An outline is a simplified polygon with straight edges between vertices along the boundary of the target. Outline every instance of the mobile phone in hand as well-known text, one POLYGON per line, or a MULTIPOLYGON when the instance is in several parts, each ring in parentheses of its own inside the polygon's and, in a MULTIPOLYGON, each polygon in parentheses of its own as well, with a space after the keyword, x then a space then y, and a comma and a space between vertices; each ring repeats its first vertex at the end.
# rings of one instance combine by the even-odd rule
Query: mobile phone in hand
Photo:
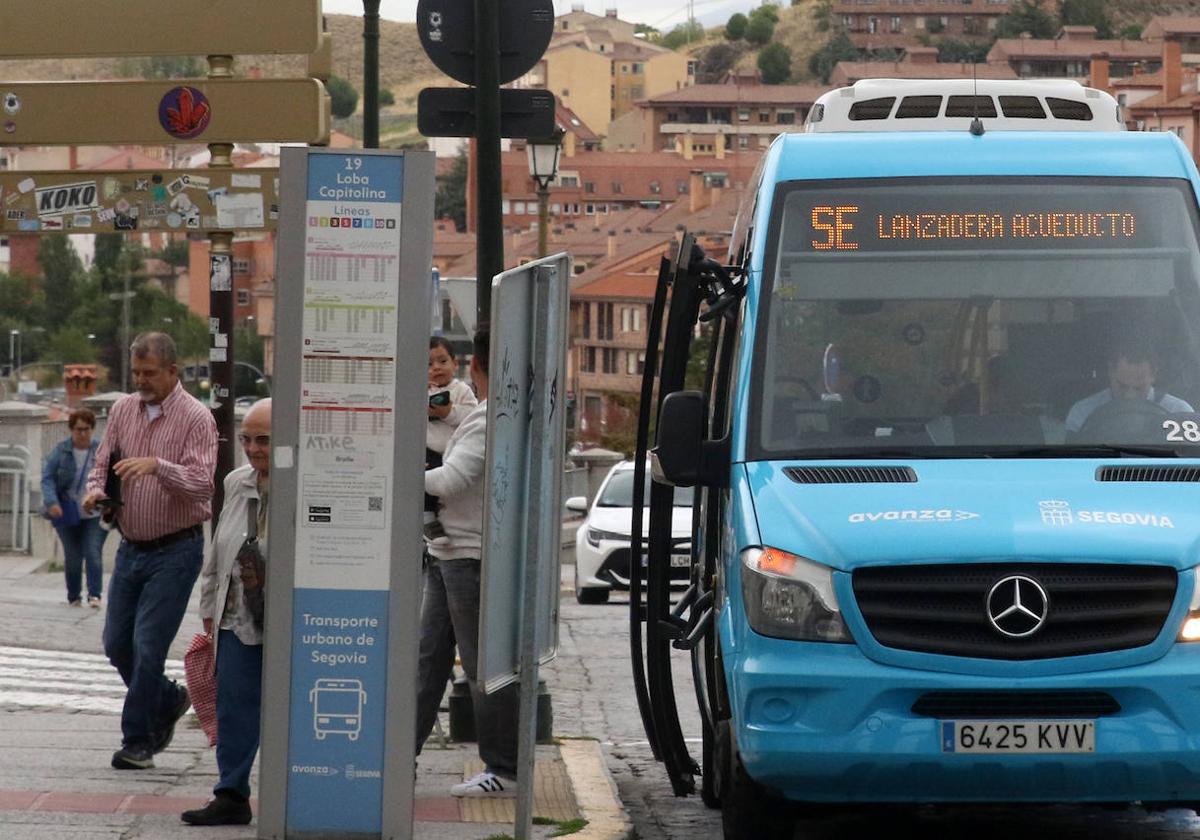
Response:
POLYGON ((429 405, 432 407, 442 407, 450 405, 451 399, 450 391, 440 391, 429 396, 429 405))

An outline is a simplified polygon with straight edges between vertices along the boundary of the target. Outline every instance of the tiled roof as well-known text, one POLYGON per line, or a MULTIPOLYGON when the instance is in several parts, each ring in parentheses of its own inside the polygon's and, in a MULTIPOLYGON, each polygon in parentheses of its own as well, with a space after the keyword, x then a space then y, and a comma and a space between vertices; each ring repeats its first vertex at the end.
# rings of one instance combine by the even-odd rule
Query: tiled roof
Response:
POLYGON ((575 135, 579 141, 586 142, 599 141, 599 137, 575 112, 556 97, 556 123, 565 130, 575 135))
POLYGON ((1126 110, 1132 117, 1147 111, 1173 109, 1190 110, 1200 102, 1200 97, 1194 88, 1189 92, 1185 92, 1180 96, 1169 99, 1161 92, 1126 106, 1126 110))
POLYGON ((1137 40, 1119 39, 1015 39, 997 39, 987 56, 988 63, 1006 62, 1018 58, 1037 59, 1090 60, 1093 55, 1106 52, 1110 60, 1148 60, 1162 57, 1160 45, 1137 40))
POLYGON ((1166 35, 1184 35, 1189 36, 1200 35, 1200 17, 1194 16, 1170 15, 1152 17, 1143 30, 1142 35, 1143 40, 1161 39, 1166 35))
POLYGON ((784 105, 809 106, 830 87, 822 85, 748 85, 726 84, 704 84, 691 86, 655 96, 643 101, 653 106, 688 105, 743 105, 752 107, 758 105, 784 105))
MULTIPOLYGON (((678 191, 679 183, 689 181, 691 171, 697 170, 707 173, 726 173, 732 185, 747 182, 761 153, 744 152, 727 154, 722 160, 710 157, 687 160, 672 152, 581 152, 572 157, 560 159, 559 172, 578 172, 580 187, 552 187, 550 201, 625 202, 650 201, 673 202, 687 195, 678 191), (594 192, 586 193, 583 186, 589 182, 593 184, 594 192), (620 193, 613 191, 614 182, 622 187, 620 193), (659 192, 652 191, 654 183, 658 184, 659 192)), ((524 201, 536 197, 536 186, 529 174, 526 156, 522 150, 502 153, 502 177, 505 183, 505 197, 524 201)))
POLYGON ((160 170, 169 167, 160 159, 155 159, 133 149, 127 149, 121 151, 109 158, 83 168, 89 170, 160 170))
POLYGON ((871 78, 926 79, 957 79, 962 78, 1001 79, 1017 79, 1017 74, 1008 64, 935 63, 889 62, 859 62, 841 61, 835 66, 831 79, 835 83, 852 83, 857 80, 871 78))
POLYGON ((571 295, 572 299, 609 298, 619 298, 641 300, 648 302, 653 301, 655 294, 657 274, 637 274, 615 273, 606 275, 572 290, 571 295))

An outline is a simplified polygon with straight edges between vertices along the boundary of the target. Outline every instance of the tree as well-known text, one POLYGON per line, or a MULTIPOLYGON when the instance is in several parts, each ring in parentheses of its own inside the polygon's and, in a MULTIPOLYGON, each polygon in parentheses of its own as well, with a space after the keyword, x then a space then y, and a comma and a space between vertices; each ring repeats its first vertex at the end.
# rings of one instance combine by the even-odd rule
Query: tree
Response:
POLYGON ((101 272, 111 272, 115 271, 120 255, 125 243, 125 238, 123 234, 115 233, 102 233, 95 236, 95 250, 93 262, 94 268, 101 272))
POLYGON ((39 244, 38 261, 44 277, 43 286, 46 303, 46 313, 50 322, 56 324, 66 324, 77 303, 77 288, 84 272, 81 260, 65 234, 44 236, 39 244))
POLYGON ((1096 28, 1098 37, 1102 39, 1108 39, 1112 37, 1112 26, 1105 7, 1103 0, 1060 0, 1059 7, 1059 17, 1062 25, 1090 25, 1096 28))
POLYGON ((673 28, 662 40, 662 46, 674 50, 686 45, 703 40, 705 36, 704 26, 694 19, 684 23, 680 24, 673 28))
POLYGON ((778 6, 772 3, 764 3, 751 11, 749 16, 752 20, 756 16, 765 17, 777 23, 779 19, 780 10, 778 6))
POLYGON ((820 49, 809 58, 809 69, 812 74, 819 77, 823 83, 828 84, 832 71, 839 61, 852 61, 858 59, 859 52, 850 39, 847 33, 843 31, 831 39, 820 49))
POLYGON ((1010 8, 1009 12, 998 20, 995 33, 998 38, 1016 38, 1026 31, 1035 38, 1044 39, 1052 38, 1057 30, 1055 19, 1042 8, 1038 0, 1018 0, 1010 8))
POLYGON ((452 218, 458 231, 464 230, 466 226, 466 188, 468 169, 468 159, 464 149, 455 160, 448 174, 439 178, 435 198, 435 218, 452 218))
POLYGON ((725 37, 729 40, 738 40, 744 37, 745 32, 748 22, 747 17, 741 13, 735 13, 729 19, 725 27, 725 37))
POLYGON ((349 82, 335 75, 331 75, 327 88, 332 101, 331 105, 333 115, 339 118, 345 118, 354 114, 357 108, 359 93, 349 82))
POLYGON ((938 43, 938 61, 945 63, 982 63, 986 61, 986 56, 990 48, 986 43, 969 42, 950 38, 945 38, 938 43))
POLYGON ((774 33, 775 23, 769 16, 760 14, 751 14, 745 32, 745 39, 752 44, 761 46, 769 42, 774 33))
POLYGON ((760 51, 757 61, 757 65, 764 84, 779 84, 787 81, 791 73, 791 54, 789 49, 781 43, 770 43, 760 51))
POLYGON ((379 105, 385 107, 395 105, 395 97, 391 89, 385 88, 379 90, 379 105))
POLYGON ((728 43, 719 42, 706 49, 702 54, 697 68, 696 81, 701 84, 708 84, 719 83, 728 72, 733 69, 741 55, 742 51, 739 47, 728 43))
POLYGON ((167 243, 162 250, 158 252, 157 257, 170 265, 174 267, 188 267, 190 260, 190 248, 188 240, 184 239, 176 239, 167 243))
POLYGON ((82 364, 93 363, 98 360, 98 352, 93 340, 88 338, 88 333, 78 326, 64 326, 51 336, 47 349, 48 358, 67 364, 82 364))

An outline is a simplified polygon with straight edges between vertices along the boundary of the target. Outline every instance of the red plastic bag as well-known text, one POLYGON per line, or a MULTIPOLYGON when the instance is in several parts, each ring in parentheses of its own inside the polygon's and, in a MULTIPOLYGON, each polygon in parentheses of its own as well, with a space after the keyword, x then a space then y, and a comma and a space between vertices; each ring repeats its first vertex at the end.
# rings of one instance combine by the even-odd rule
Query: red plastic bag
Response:
POLYGON ((184 656, 184 671, 193 709, 202 728, 208 738, 209 746, 215 746, 217 738, 217 724, 216 701, 217 693, 213 641, 207 634, 197 633, 193 638, 184 656))

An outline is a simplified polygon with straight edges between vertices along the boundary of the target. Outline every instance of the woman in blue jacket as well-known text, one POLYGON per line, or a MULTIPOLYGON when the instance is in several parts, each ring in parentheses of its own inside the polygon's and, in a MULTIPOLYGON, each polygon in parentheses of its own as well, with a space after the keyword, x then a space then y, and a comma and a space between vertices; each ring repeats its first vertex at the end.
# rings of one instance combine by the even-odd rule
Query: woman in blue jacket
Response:
POLYGON ((99 510, 89 514, 83 511, 79 501, 86 495, 87 477, 94 463, 98 442, 92 439, 96 421, 94 413, 85 408, 73 410, 69 416, 70 437, 56 446, 45 461, 42 477, 43 503, 63 545, 68 605, 81 607, 81 572, 85 565, 89 606, 100 608, 102 587, 102 549, 108 532, 100 527, 99 510))

